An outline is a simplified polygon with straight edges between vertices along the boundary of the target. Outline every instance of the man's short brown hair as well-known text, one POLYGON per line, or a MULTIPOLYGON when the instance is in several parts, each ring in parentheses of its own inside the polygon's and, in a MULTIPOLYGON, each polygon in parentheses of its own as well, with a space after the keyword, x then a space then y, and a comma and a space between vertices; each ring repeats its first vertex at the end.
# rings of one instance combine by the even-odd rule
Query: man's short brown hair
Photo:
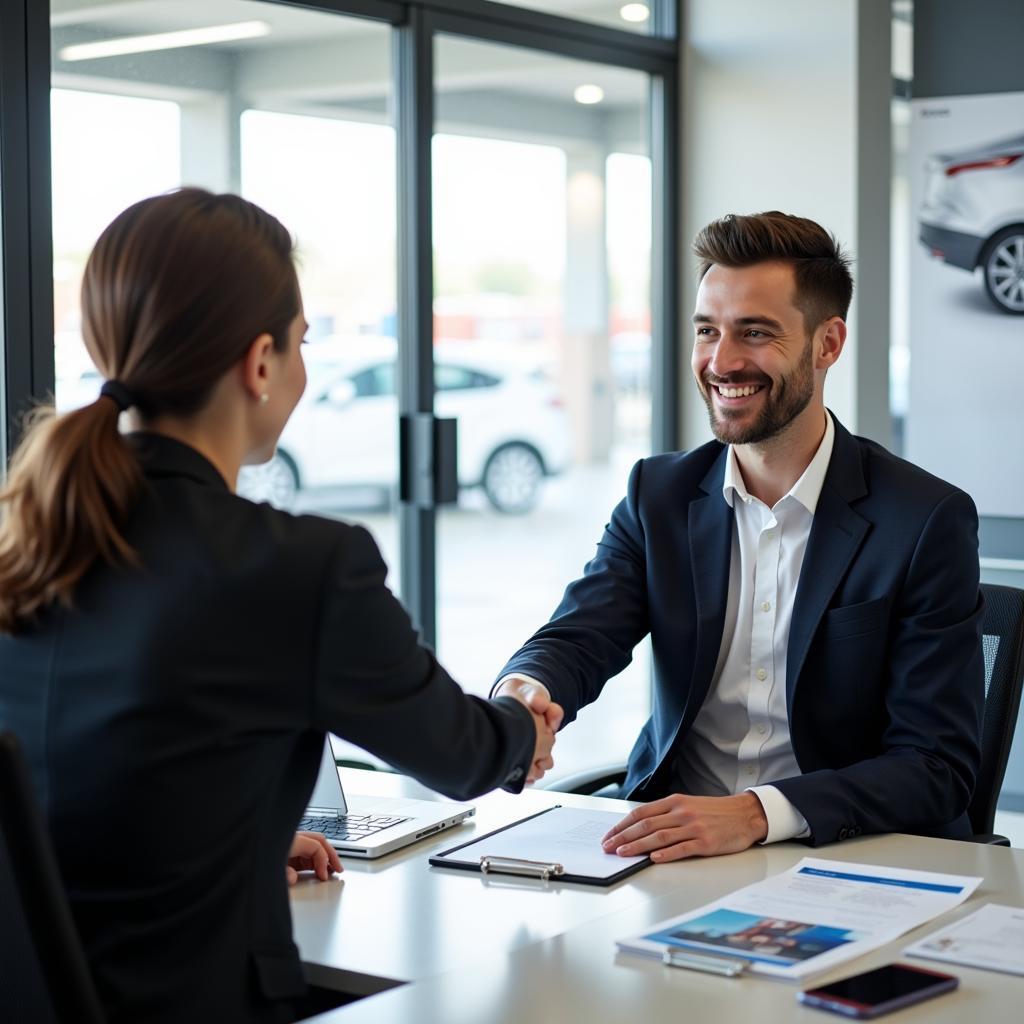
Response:
POLYGON ((830 317, 846 318, 852 296, 853 281, 850 269, 851 259, 842 250, 835 236, 814 221, 776 211, 748 215, 731 214, 712 222, 699 232, 694 241, 693 249, 700 262, 699 275, 702 279, 712 265, 741 268, 768 261, 788 262, 795 268, 795 305, 802 311, 808 332, 830 317))

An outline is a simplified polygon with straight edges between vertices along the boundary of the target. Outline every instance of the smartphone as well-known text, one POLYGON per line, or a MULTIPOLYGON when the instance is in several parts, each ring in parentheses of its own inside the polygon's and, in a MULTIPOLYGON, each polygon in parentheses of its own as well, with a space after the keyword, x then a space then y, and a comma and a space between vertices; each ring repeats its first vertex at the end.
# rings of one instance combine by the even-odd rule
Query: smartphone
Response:
POLYGON ((870 971, 852 976, 821 987, 797 993, 797 1000, 805 1004, 859 1019, 873 1018, 952 990, 959 986, 959 979, 955 976, 914 966, 891 964, 870 971))

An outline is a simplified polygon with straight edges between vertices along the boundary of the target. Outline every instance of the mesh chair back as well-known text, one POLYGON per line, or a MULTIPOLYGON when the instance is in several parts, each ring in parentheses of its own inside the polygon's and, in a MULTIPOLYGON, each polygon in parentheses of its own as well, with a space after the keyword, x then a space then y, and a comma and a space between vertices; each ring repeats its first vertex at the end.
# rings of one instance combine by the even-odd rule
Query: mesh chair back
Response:
POLYGON ((975 835, 992 833, 998 796, 1002 785, 1017 719, 1024 676, 1024 590, 992 584, 981 584, 981 590, 985 599, 983 642, 986 693, 982 737, 982 759, 974 795, 967 811, 975 835))
POLYGON ((103 1024, 104 1019, 62 885, 54 853, 34 799, 28 768, 14 734, 0 731, 0 1020, 7 1024, 103 1024))

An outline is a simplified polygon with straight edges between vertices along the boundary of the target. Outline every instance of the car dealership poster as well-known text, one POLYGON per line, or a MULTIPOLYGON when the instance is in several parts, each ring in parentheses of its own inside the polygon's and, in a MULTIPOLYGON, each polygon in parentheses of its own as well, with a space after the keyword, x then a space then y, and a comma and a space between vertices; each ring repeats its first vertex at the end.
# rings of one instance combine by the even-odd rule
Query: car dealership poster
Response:
POLYGON ((909 413, 906 428, 907 458, 970 492, 982 515, 1024 517, 1024 92, 913 101, 909 159, 913 228, 911 256, 909 413))

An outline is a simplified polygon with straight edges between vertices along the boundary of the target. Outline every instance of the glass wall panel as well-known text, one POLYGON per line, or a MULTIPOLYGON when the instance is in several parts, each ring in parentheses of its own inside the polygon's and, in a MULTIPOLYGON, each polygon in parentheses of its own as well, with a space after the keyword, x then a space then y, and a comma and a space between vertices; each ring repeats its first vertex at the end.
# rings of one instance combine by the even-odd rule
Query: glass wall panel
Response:
POLYGON ((397 480, 396 407, 392 383, 395 359, 395 141, 389 113, 390 29, 364 20, 249 0, 149 0, 95 4, 56 0, 52 4, 53 81, 52 110, 56 403, 63 410, 94 399, 100 382, 81 341, 78 296, 86 254, 102 229, 121 209, 141 198, 184 184, 242 193, 278 216, 294 235, 309 332, 305 352, 309 375, 308 390, 282 436, 278 453, 268 466, 243 470, 240 492, 291 509, 350 515, 370 514, 397 584, 398 552, 391 508, 397 480))
MULTIPOLYGON (((437 113, 433 146, 436 414, 458 419, 460 502, 439 514, 439 654, 465 686, 486 694, 501 664, 552 612, 567 582, 582 573, 635 460, 651 452, 650 328, 651 170, 647 147, 649 79, 645 74, 444 36, 435 46, 437 113), (600 103, 582 103, 573 93, 582 85, 602 91, 600 103)), ((649 657, 645 643, 630 667, 559 741, 559 772, 626 755, 649 711, 649 657)))

